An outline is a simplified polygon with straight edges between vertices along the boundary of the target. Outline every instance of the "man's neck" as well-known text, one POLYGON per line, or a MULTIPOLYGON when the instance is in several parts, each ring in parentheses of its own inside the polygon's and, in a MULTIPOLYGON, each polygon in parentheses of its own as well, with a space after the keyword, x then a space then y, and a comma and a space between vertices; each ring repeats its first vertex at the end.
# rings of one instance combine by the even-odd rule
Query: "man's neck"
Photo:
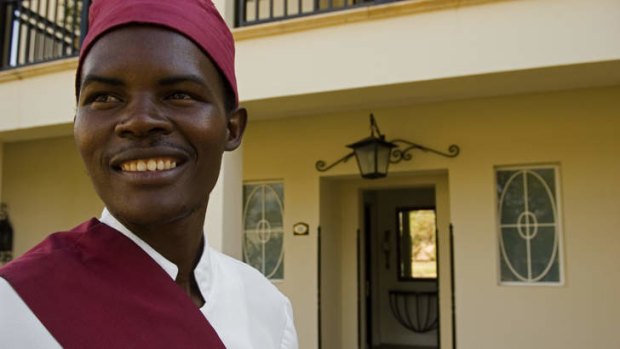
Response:
POLYGON ((178 269, 175 281, 192 299, 195 304, 200 307, 204 304, 204 300, 195 280, 194 271, 202 255, 205 243, 204 242, 203 231, 204 215, 194 214, 187 217, 182 218, 169 223, 159 223, 151 225, 137 225, 130 222, 124 222, 119 219, 119 222, 161 255, 163 257, 175 265, 178 269))

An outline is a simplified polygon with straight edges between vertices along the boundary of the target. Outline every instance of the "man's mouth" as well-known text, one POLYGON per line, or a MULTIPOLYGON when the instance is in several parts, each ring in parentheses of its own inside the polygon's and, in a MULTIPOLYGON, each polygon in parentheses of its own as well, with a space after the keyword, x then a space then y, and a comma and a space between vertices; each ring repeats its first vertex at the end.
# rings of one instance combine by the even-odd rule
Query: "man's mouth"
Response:
POLYGON ((177 166, 177 162, 174 158, 160 157, 155 158, 131 160, 123 162, 120 166, 122 171, 127 172, 144 172, 148 171, 152 172, 169 170, 174 168, 177 166))

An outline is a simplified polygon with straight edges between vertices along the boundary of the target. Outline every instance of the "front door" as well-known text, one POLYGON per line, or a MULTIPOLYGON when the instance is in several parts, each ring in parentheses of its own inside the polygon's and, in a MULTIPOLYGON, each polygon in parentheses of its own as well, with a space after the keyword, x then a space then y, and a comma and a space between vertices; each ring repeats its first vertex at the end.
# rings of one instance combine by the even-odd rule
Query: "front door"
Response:
POLYGON ((441 199, 438 206, 436 185, 427 185, 418 187, 393 189, 367 190, 363 191, 363 226, 360 253, 364 285, 362 285, 365 314, 365 347, 371 349, 405 349, 440 348, 440 298, 440 281, 440 241, 447 236, 448 221, 447 210, 440 206, 444 203, 441 199))

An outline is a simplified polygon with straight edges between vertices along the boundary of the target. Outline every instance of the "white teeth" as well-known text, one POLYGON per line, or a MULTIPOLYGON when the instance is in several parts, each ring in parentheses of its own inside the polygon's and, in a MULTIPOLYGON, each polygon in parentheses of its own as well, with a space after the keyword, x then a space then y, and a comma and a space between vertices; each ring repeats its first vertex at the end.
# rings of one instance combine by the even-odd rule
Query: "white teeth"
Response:
POLYGON ((122 171, 131 172, 160 171, 172 169, 176 167, 176 161, 168 158, 154 158, 152 159, 135 160, 122 163, 121 166, 122 171))
POLYGON ((147 167, 149 171, 153 171, 157 170, 157 161, 156 161, 152 159, 147 161, 147 167))
POLYGON ((137 171, 141 172, 146 171, 147 167, 146 163, 145 162, 140 160, 140 161, 137 162, 137 171))

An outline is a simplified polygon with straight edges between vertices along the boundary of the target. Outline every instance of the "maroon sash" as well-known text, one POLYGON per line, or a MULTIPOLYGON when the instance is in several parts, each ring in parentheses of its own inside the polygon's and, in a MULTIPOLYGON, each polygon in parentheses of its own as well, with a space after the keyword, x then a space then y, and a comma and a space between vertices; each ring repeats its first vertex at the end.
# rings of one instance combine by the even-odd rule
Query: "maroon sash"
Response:
POLYGON ((125 236, 95 219, 91 219, 70 231, 53 234, 26 254, 0 269, 0 275, 7 280, 61 346, 65 348, 209 348, 220 349, 225 347, 213 328, 190 298, 170 277, 164 270, 141 249, 125 236))

